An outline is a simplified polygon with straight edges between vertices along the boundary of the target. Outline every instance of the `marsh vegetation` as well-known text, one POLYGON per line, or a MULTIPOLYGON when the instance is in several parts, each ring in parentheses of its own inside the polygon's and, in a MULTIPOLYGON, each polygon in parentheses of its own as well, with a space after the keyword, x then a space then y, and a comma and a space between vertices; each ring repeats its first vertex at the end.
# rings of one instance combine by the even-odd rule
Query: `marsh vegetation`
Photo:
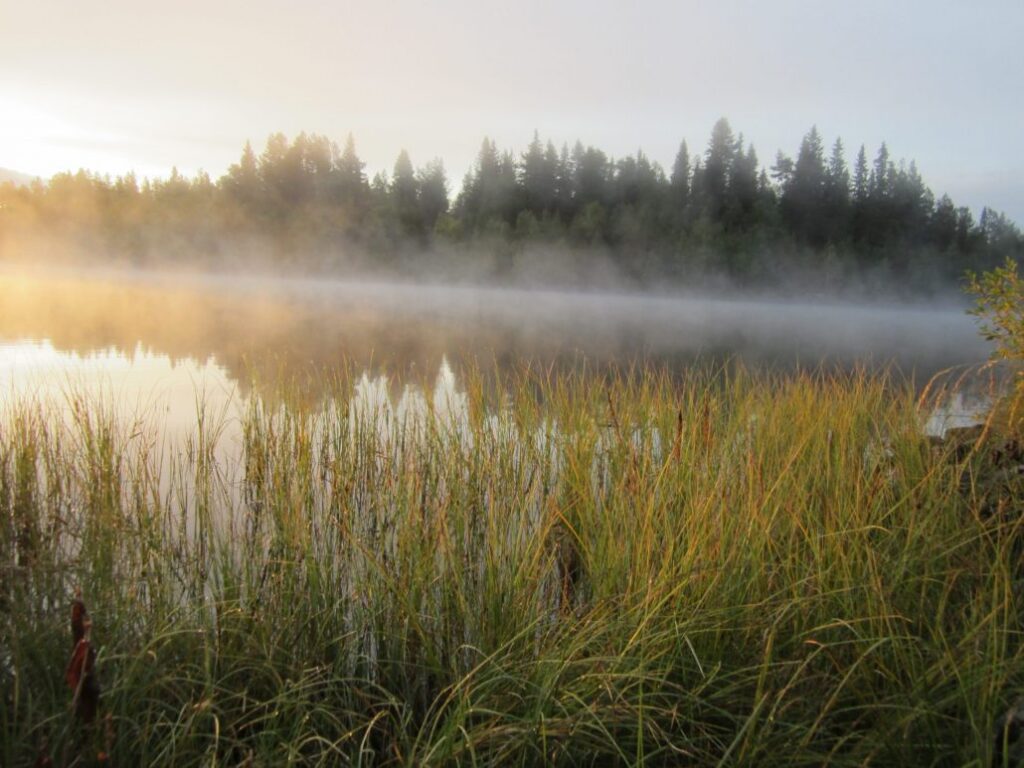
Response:
POLYGON ((227 461, 216 454, 230 416, 198 408, 194 433, 174 455, 146 423, 123 419, 111 405, 73 398, 70 410, 29 401, 7 406, 0 436, 3 649, 3 762, 30 763, 44 742, 56 752, 106 738, 114 763, 163 764, 712 764, 984 763, 996 748, 997 723, 1022 683, 1019 482, 1012 473, 992 482, 994 433, 965 445, 937 444, 922 430, 923 402, 906 381, 876 373, 774 373, 694 368, 680 376, 642 367, 627 374, 590 376, 522 370, 495 383, 483 376, 408 388, 398 401, 372 380, 340 373, 312 405, 297 392, 250 399, 236 424, 243 451, 227 461), (76 725, 61 676, 67 653, 67 614, 76 585, 88 599, 108 724, 103 736, 76 725))

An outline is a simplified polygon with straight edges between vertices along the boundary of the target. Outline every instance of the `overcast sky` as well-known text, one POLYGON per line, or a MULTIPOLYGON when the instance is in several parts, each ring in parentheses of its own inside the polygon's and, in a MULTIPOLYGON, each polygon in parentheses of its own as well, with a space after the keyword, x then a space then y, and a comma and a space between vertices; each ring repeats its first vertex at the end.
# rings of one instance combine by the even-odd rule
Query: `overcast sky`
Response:
POLYGON ((895 158, 916 159, 930 187, 976 209, 987 203, 1024 224, 1024 0, 870 0, 831 2, 820 0, 618 0, 433 0, 291 0, 179 0, 156 10, 137 0, 105 0, 100 3, 0 0, 0 167, 44 175, 79 166, 115 175, 133 169, 145 176, 203 168, 218 177, 237 158, 246 138, 259 150, 270 132, 318 132, 342 142, 350 130, 370 172, 391 168, 400 148, 408 148, 416 165, 440 155, 457 185, 486 134, 504 148, 522 150, 535 129, 559 144, 579 138, 619 157, 640 148, 669 168, 681 139, 703 151, 714 120, 723 115, 756 146, 763 163, 770 165, 778 148, 793 154, 807 128, 816 123, 828 143, 840 134, 851 158, 862 142, 871 154, 884 139, 895 158))

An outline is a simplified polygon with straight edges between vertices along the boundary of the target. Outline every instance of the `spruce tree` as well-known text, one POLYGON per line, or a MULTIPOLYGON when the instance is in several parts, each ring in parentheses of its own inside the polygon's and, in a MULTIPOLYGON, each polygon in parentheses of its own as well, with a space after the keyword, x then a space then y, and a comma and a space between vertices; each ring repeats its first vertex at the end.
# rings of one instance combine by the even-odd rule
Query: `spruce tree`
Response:
POLYGON ((705 155, 703 178, 703 196, 704 207, 713 221, 719 221, 725 209, 726 199, 735 152, 735 139, 730 125, 727 119, 723 117, 718 120, 714 126, 705 155))
POLYGON ((428 163, 418 171, 417 178, 419 189, 419 197, 420 215, 425 231, 430 232, 434 230, 441 215, 448 211, 449 206, 447 178, 442 160, 438 158, 428 163))
POLYGON ((683 140, 677 153, 673 166, 670 182, 671 186, 673 203, 677 212, 681 215, 689 200, 690 184, 690 158, 687 143, 683 140))
POLYGON ((354 139, 351 132, 347 137, 344 149, 337 163, 338 187, 342 201, 350 206, 359 206, 365 202, 369 189, 364 170, 365 165, 359 158, 356 152, 354 139))
POLYGON ((388 190, 402 233, 408 236, 419 236, 423 234, 424 225, 419 204, 419 184, 416 178, 412 163, 407 151, 402 149, 395 163, 393 176, 388 190))

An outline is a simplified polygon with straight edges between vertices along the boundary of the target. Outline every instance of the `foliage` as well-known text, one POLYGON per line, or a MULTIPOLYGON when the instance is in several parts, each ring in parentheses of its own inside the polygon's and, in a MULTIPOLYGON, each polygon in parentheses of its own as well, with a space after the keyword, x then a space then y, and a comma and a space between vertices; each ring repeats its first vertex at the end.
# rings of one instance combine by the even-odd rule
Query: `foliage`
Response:
POLYGON ((999 358, 1024 363, 1024 279, 1018 274, 1018 263, 1008 258, 1003 265, 980 275, 969 273, 967 291, 975 296, 975 305, 969 312, 983 320, 981 330, 986 339, 995 342, 996 346, 993 354, 999 358))

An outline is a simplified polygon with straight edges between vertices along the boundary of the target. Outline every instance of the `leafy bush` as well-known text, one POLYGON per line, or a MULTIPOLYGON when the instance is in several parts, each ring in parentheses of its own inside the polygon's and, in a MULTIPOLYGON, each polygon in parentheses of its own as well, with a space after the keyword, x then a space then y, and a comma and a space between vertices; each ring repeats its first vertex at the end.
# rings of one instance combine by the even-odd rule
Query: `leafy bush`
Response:
POLYGON ((985 338, 996 343, 996 348, 993 354, 994 358, 1016 361, 1024 361, 1024 279, 1018 274, 1018 264, 1008 257, 1003 266, 979 275, 969 272, 967 291, 975 296, 976 303, 969 313, 983 319, 981 331, 985 338))

